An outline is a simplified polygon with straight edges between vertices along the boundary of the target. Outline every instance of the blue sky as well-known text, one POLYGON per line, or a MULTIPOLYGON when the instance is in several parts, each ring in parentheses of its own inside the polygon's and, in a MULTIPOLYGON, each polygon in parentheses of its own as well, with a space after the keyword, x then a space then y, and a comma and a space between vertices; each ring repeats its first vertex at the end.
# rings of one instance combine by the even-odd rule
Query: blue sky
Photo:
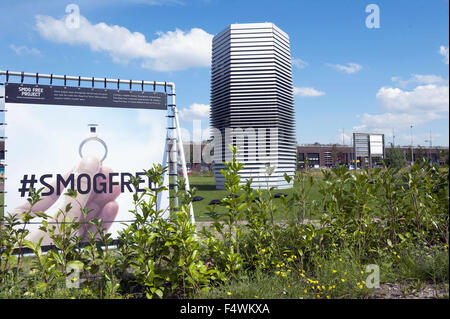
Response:
POLYGON ((415 1, 392 0, 386 1, 374 1, 343 0, 339 1, 249 0, 132 0, 67 1, 59 0, 10 1, 0 0, 0 69, 5 70, 143 80, 174 81, 177 86, 177 104, 182 114, 182 126, 192 132, 192 119, 201 120, 204 128, 208 126, 208 113, 210 82, 210 38, 232 23, 272 22, 290 35, 294 82, 297 137, 298 143, 332 143, 341 142, 350 143, 351 132, 384 132, 388 143, 392 141, 393 129, 396 143, 410 145, 412 124, 413 144, 427 145, 431 129, 433 145, 449 146, 448 52, 449 0, 415 1), (80 28, 67 28, 65 7, 72 3, 78 5, 81 15, 80 28), (368 15, 364 9, 372 3, 380 7, 380 28, 367 28, 365 22, 368 15))

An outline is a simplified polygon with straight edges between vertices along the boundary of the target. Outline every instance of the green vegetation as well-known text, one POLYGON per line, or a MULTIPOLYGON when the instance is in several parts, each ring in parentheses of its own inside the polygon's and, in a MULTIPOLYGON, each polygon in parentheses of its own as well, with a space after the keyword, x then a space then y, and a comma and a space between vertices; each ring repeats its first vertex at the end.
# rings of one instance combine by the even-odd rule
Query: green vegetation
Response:
POLYGON ((406 166, 407 160, 406 162, 405 156, 399 146, 395 147, 391 142, 391 147, 386 149, 386 157, 385 162, 388 167, 397 168, 401 168, 405 166, 406 166))
MULTIPOLYGON (((212 200, 220 200, 229 195, 229 190, 217 190, 215 184, 215 180, 213 175, 207 176, 200 176, 197 174, 189 176, 190 187, 196 188, 196 196, 201 196, 204 200, 193 202, 194 211, 196 220, 202 221, 203 220, 211 220, 211 217, 207 215, 209 205, 212 200)), ((305 173, 316 179, 318 181, 310 188, 311 198, 316 200, 320 198, 318 190, 321 176, 318 171, 308 171, 305 173)), ((294 183, 294 188, 278 190, 274 193, 279 193, 286 194, 290 198, 293 196, 294 190, 299 187, 297 179, 294 183)), ((285 220, 288 216, 291 210, 280 210, 275 216, 275 220, 285 220)), ((224 207, 218 206, 216 211, 223 213, 227 210, 224 207)), ((261 193, 266 194, 268 191, 263 189, 261 193)), ((318 215, 313 217, 320 217, 318 215)))
MULTIPOLYGON (((88 226, 80 221, 67 219, 68 207, 60 211, 61 223, 51 224, 45 213, 36 213, 44 219, 41 228, 55 243, 56 249, 43 253, 39 245, 26 240, 27 231, 24 226, 34 218, 28 210, 20 219, 9 217, 2 219, 0 227, 0 297, 5 298, 300 298, 366 298, 376 295, 377 268, 381 284, 399 284, 406 295, 418 292, 426 285, 443 289, 448 298, 449 265, 448 246, 449 196, 448 167, 440 168, 418 161, 409 169, 381 168, 351 172, 342 167, 318 172, 300 171, 294 178, 284 177, 295 185, 287 197, 275 198, 276 189, 256 190, 251 187, 251 179, 241 186, 239 172, 244 166, 236 161, 236 149, 232 148, 234 156, 223 171, 226 190, 220 193, 220 205, 210 205, 205 193, 211 186, 207 180, 202 185, 200 179, 191 179, 198 190, 184 191, 183 179, 178 184, 179 207, 172 207, 170 218, 162 218, 162 212, 154 210, 157 194, 164 190, 161 177, 165 169, 157 165, 145 173, 160 186, 154 191, 134 194, 135 221, 121 231, 118 245, 113 249, 111 236, 102 228, 102 220, 91 219, 88 226), (197 194, 205 198, 204 203, 196 207, 211 220, 197 232, 189 217, 189 205, 197 194), (34 252, 34 257, 24 257, 20 250, 24 245, 34 252), (80 229, 88 234, 88 241, 81 247, 80 229), (70 283, 78 283, 80 288, 71 288, 70 283)), ((40 190, 33 190, 29 201, 33 207, 40 199, 40 190)), ((85 220, 89 220, 89 209, 79 206, 85 220)), ((68 191, 65 195, 77 199, 76 191, 68 191)), ((136 190, 140 180, 132 179, 132 184, 136 190)))

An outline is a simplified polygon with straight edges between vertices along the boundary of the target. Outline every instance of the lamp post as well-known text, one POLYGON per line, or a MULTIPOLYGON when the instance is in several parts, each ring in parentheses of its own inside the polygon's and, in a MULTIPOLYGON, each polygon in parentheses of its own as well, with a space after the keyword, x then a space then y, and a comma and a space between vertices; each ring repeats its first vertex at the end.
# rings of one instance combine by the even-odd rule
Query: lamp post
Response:
POLYGON ((429 140, 425 140, 424 142, 428 142, 429 144, 429 155, 430 163, 432 159, 431 158, 432 154, 431 156, 432 152, 431 150, 432 146, 432 142, 431 129, 430 132, 429 140))
POLYGON ((412 166, 414 162, 413 149, 413 136, 412 131, 413 125, 410 125, 410 129, 411 143, 411 166, 412 166))

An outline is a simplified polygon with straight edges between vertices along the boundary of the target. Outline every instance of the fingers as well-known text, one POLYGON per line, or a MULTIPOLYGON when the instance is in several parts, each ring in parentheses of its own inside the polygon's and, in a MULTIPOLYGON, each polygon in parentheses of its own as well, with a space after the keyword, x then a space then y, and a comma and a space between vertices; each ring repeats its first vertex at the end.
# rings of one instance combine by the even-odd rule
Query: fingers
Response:
POLYGON ((113 201, 120 195, 121 191, 121 185, 113 185, 112 192, 109 192, 110 188, 110 183, 109 174, 114 172, 111 168, 106 167, 102 167, 100 172, 106 176, 106 180, 102 180, 98 179, 97 182, 97 189, 102 189, 102 185, 106 189, 106 193, 94 193, 89 201, 95 202, 101 207, 105 206, 108 203, 113 201))
MULTIPOLYGON (((61 199, 61 203, 60 210, 63 211, 66 218, 65 222, 74 221, 82 221, 84 217, 80 210, 86 206, 92 191, 85 194, 78 193, 78 197, 74 198, 64 195, 61 199), (64 212, 68 204, 71 204, 71 208, 69 212, 64 212)), ((87 189, 87 179, 81 179, 80 185, 77 185, 78 176, 81 174, 87 174, 92 177, 94 175, 100 170, 101 165, 98 159, 94 157, 85 157, 87 158, 82 158, 77 167, 73 170, 74 178, 74 189, 87 189)), ((52 240, 49 238, 48 234, 40 230, 36 230, 27 236, 31 241, 36 242, 42 237, 43 237, 42 245, 48 245, 52 244, 52 240)), ((40 211, 45 211, 55 202, 48 199, 44 205, 39 206, 40 211)), ((60 222, 64 221, 64 216, 58 211, 52 219, 60 222)), ((33 207, 33 211, 38 211, 36 207, 33 207)), ((49 197, 53 200, 56 197, 49 197)), ((79 233, 83 232, 82 228, 79 233)), ((25 208, 25 205, 21 206, 25 208)))
MULTIPOLYGON (((106 232, 110 228, 112 224, 115 220, 117 216, 119 208, 118 204, 113 201, 108 203, 101 208, 95 203, 88 203, 88 208, 93 209, 88 215, 88 221, 95 218, 104 220, 101 226, 106 232)), ((82 224, 82 229, 83 233, 79 232, 83 235, 84 240, 89 240, 89 233, 93 234, 99 231, 95 225, 85 223, 87 224, 82 224)), ((101 237, 97 234, 94 238, 98 239, 101 237)))
MULTIPOLYGON (((35 204, 31 209, 31 213, 43 211, 44 212, 52 206, 58 199, 59 195, 58 196, 55 190, 51 195, 45 196, 41 196, 41 201, 35 204)), ((21 205, 16 207, 9 215, 15 216, 19 218, 24 212, 29 212, 31 204, 27 201, 21 205)), ((74 167, 63 176, 66 181, 70 174, 74 173, 75 167, 74 167)), ((56 190, 56 180, 50 185, 56 190)), ((45 193, 49 191, 49 188, 46 187, 41 193, 45 193)))
MULTIPOLYGON (((86 157, 81 160, 78 166, 75 171, 74 176, 74 188, 79 190, 82 189, 88 189, 87 184, 88 182, 86 178, 82 178, 80 181, 80 185, 78 185, 78 177, 82 174, 88 174, 91 180, 94 175, 100 171, 101 165, 100 161, 94 157, 86 157)), ((76 217, 79 222, 82 217, 81 209, 87 206, 88 201, 92 193, 93 186, 91 187, 91 191, 85 194, 78 193, 75 199, 69 196, 64 196, 60 208, 64 211, 66 206, 71 203, 72 209, 68 212, 67 216, 70 220, 76 217)))
POLYGON ((44 246, 53 244, 53 242, 48 233, 38 229, 29 234, 26 238, 26 239, 35 243, 36 243, 41 239, 39 238, 43 238, 42 243, 41 241, 41 246, 44 246))
POLYGON ((80 220, 80 226, 79 235, 85 240, 89 239, 88 232, 94 233, 96 231, 96 227, 93 225, 89 224, 89 221, 98 216, 101 210, 101 207, 97 204, 92 202, 88 202, 86 206, 88 210, 87 216, 86 217, 82 216, 80 220))
POLYGON ((116 218, 118 213, 119 208, 118 204, 114 201, 113 201, 106 204, 101 211, 101 212, 98 218, 99 218, 103 219, 104 223, 103 224, 103 228, 104 228, 106 232, 111 226, 113 222, 116 218))

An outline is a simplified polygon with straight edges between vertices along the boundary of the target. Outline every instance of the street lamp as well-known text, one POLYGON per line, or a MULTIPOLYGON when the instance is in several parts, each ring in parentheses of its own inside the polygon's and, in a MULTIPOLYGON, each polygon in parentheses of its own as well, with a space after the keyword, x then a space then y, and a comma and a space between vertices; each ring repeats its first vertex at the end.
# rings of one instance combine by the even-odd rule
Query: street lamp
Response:
POLYGON ((431 162, 431 155, 432 151, 431 150, 432 146, 432 142, 431 129, 430 131, 430 135, 429 140, 425 140, 424 142, 428 142, 429 144, 429 158, 431 162))
POLYGON ((410 125, 410 129, 411 129, 410 133, 411 137, 411 164, 412 166, 414 161, 413 152, 413 136, 412 131, 413 125, 410 125))

